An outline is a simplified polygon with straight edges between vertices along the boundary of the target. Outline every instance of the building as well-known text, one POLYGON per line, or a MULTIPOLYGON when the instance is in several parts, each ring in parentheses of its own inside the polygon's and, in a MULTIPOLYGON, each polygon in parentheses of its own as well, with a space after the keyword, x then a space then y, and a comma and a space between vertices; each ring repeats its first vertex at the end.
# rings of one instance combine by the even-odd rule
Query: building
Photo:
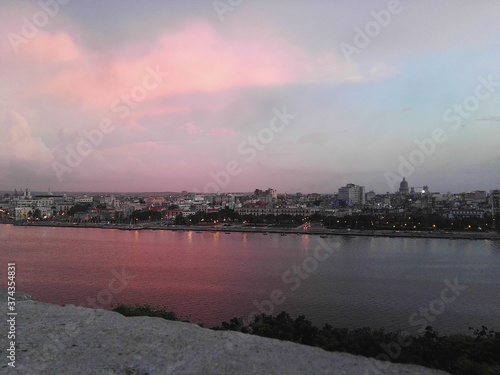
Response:
POLYGON ((15 220, 18 221, 32 219, 34 210, 30 207, 16 207, 14 213, 15 211, 15 220))
POLYGON ((254 196, 261 201, 271 203, 276 203, 277 201, 277 191, 278 190, 270 188, 264 191, 257 189, 254 192, 254 196))
POLYGON ((57 209, 56 203, 64 201, 67 198, 63 195, 54 195, 50 190, 46 194, 36 195, 34 198, 34 206, 36 210, 39 210, 39 214, 42 218, 46 219, 51 217, 59 212, 57 209))
POLYGON ((18 208, 30 208, 34 207, 35 203, 32 196, 30 191, 26 188, 23 194, 23 196, 14 198, 12 203, 15 203, 15 207, 18 208))
POLYGON ((451 210, 448 216, 450 219, 454 220, 466 218, 483 218, 484 212, 483 210, 474 209, 470 209, 464 208, 466 209, 461 209, 451 210))
POLYGON ((272 214, 272 206, 270 203, 261 201, 256 201, 258 202, 248 202, 242 207, 235 210, 238 214, 245 215, 254 215, 256 216, 272 214))
POLYGON ((107 195, 102 199, 101 200, 101 204, 106 204, 104 205, 108 208, 115 208, 113 209, 119 208, 120 202, 117 200, 113 194, 111 195, 107 195))
POLYGON ((93 204, 93 197, 91 196, 87 196, 86 194, 84 195, 76 198, 75 201, 76 204, 83 204, 88 203, 93 204))
POLYGON ((399 192, 401 195, 405 195, 409 194, 409 186, 407 181, 406 181, 404 177, 400 184, 399 192))
POLYGON ((243 215, 251 215, 255 216, 266 215, 280 215, 303 216, 309 216, 316 212, 320 212, 318 208, 299 207, 293 207, 273 208, 270 204, 266 204, 262 203, 258 205, 252 204, 248 204, 243 207, 237 208, 235 210, 238 214, 243 215))
POLYGON ((500 190, 492 190, 490 193, 490 201, 492 213, 493 215, 500 214, 500 190))
POLYGON ((463 199, 467 202, 482 202, 486 201, 487 197, 487 195, 486 191, 474 191, 470 192, 466 192, 462 193, 463 199))
POLYGON ((343 187, 339 188, 338 193, 338 198, 347 202, 351 202, 354 205, 365 205, 365 187, 357 185, 350 183, 343 187))
POLYGON ((426 185, 422 187, 411 187, 410 193, 411 195, 428 194, 429 192, 429 187, 426 185), (415 189, 420 189, 416 191, 415 190, 415 189))
POLYGON ((366 202, 373 202, 375 200, 376 194, 374 191, 370 191, 366 193, 365 198, 366 202))
POLYGON ((160 196, 161 197, 150 196, 145 198, 145 202, 148 207, 152 207, 161 206, 165 203, 165 201, 164 197, 160 196))
POLYGON ((74 201, 71 197, 67 197, 65 194, 65 199, 61 201, 57 201, 55 202, 56 206, 56 212, 59 213, 64 213, 69 211, 74 205, 74 201))

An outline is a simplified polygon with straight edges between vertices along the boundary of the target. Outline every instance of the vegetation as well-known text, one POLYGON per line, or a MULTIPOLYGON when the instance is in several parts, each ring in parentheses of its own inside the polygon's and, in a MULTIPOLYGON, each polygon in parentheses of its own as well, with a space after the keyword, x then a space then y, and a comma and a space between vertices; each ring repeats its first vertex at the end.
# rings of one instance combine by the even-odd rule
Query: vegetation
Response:
POLYGON ((167 320, 178 321, 176 314, 165 310, 160 308, 154 308, 148 305, 143 305, 137 304, 133 306, 121 304, 117 304, 112 310, 125 316, 130 317, 144 316, 151 317, 156 317, 163 318, 167 320))
POLYGON ((36 208, 33 214, 33 218, 39 220, 42 218, 41 214, 41 210, 37 208, 37 210, 36 208))
POLYGON ((85 203, 83 204, 77 204, 71 207, 68 213, 69 216, 73 216, 75 213, 80 212, 88 212, 88 211, 91 206, 91 204, 89 203, 85 203))
MULTIPOLYGON (((479 329, 468 328, 473 332, 469 335, 460 334, 445 336, 441 336, 428 325, 424 334, 416 337, 403 335, 401 331, 387 332, 383 329, 373 330, 369 328, 348 329, 344 328, 334 328, 328 324, 320 329, 316 327, 302 315, 293 320, 287 312, 282 312, 276 316, 262 314, 255 317, 254 321, 246 325, 241 318, 235 318, 211 329, 218 330, 228 330, 299 343, 306 345, 320 347, 328 351, 335 351, 387 360, 399 363, 410 363, 447 371, 452 374, 467 375, 500 375, 500 333, 483 326, 479 329)), ((152 308, 146 305, 127 306, 119 305, 112 310, 127 316, 146 316, 163 317, 170 320, 177 320, 175 314, 167 311, 152 308)))
MULTIPOLYGON (((442 230, 451 231, 475 231, 480 232, 490 230, 495 222, 500 224, 500 215, 493 216, 487 211, 482 218, 473 218, 451 219, 439 213, 430 213, 423 209, 415 209, 411 212, 401 213, 388 212, 380 213, 364 212, 348 214, 344 216, 329 216, 319 213, 315 213, 309 216, 284 214, 277 215, 271 214, 264 215, 240 214, 231 209, 226 208, 216 212, 200 212, 187 216, 179 215, 174 222, 178 225, 210 225, 215 223, 238 224, 275 226, 284 227, 295 227, 302 224, 306 221, 320 223, 327 229, 345 229, 349 228, 363 230, 395 230, 428 231, 442 230)), ((497 225, 497 230, 500 234, 500 225, 497 225)))
POLYGON ((130 218, 131 220, 146 221, 157 221, 162 220, 162 215, 160 212, 156 211, 151 211, 147 210, 149 211, 135 211, 131 214, 130 218))

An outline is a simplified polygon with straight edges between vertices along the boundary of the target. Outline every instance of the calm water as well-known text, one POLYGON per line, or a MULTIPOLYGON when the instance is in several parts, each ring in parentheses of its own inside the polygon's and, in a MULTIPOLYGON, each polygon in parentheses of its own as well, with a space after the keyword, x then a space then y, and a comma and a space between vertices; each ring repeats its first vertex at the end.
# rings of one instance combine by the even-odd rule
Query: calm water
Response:
POLYGON ((271 293, 282 293, 276 304, 265 303, 263 308, 274 308, 274 312, 285 310, 293 315, 304 314, 318 326, 328 322, 337 327, 355 327, 366 326, 405 330, 414 334, 426 321, 442 333, 466 332, 468 326, 486 326, 500 330, 500 242, 487 241, 353 237, 346 236, 323 239, 329 247, 330 254, 321 246, 319 236, 262 234, 173 232, 167 231, 130 231, 66 228, 18 227, 0 224, 0 243, 3 263, 2 286, 6 285, 6 261, 16 261, 18 289, 30 294, 40 301, 60 304, 91 305, 108 308, 115 303, 145 303, 166 307, 183 317, 212 326, 236 316, 245 317, 258 310, 255 304, 270 299, 271 293), (453 282, 468 288, 454 293, 447 289, 446 280, 453 282), (120 281, 119 274, 125 275, 125 285, 120 281), (311 260, 315 253, 320 261, 311 260), (419 313, 420 307, 429 310, 419 313))

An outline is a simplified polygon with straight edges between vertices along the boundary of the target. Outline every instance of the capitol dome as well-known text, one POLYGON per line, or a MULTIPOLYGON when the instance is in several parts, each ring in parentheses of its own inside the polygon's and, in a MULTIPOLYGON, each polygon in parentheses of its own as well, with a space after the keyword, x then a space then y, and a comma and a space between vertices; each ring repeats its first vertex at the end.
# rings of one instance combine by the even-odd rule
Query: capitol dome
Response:
POLYGON ((409 192, 408 182, 407 182, 404 177, 400 184, 399 192, 402 194, 408 194, 409 192))

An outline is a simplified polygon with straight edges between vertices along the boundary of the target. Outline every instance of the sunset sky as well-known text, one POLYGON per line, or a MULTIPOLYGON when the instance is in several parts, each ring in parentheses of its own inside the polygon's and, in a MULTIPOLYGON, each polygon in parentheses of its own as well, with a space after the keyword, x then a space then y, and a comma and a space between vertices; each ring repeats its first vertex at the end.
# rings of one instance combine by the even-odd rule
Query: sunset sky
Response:
POLYGON ((500 188, 500 5, 497 0, 464 1, 456 0, 429 1, 251 0, 133 1, 129 0, 82 0, 2 1, 0 2, 0 191, 29 187, 36 191, 203 191, 218 185, 220 191, 228 192, 275 188, 281 193, 333 193, 350 181, 380 193, 393 191, 388 175, 402 180, 403 173, 411 186, 429 185, 431 191, 454 192, 500 188), (416 143, 430 138, 438 133, 440 142, 431 141, 425 154, 416 143), (252 136, 259 143, 252 147, 252 136))

